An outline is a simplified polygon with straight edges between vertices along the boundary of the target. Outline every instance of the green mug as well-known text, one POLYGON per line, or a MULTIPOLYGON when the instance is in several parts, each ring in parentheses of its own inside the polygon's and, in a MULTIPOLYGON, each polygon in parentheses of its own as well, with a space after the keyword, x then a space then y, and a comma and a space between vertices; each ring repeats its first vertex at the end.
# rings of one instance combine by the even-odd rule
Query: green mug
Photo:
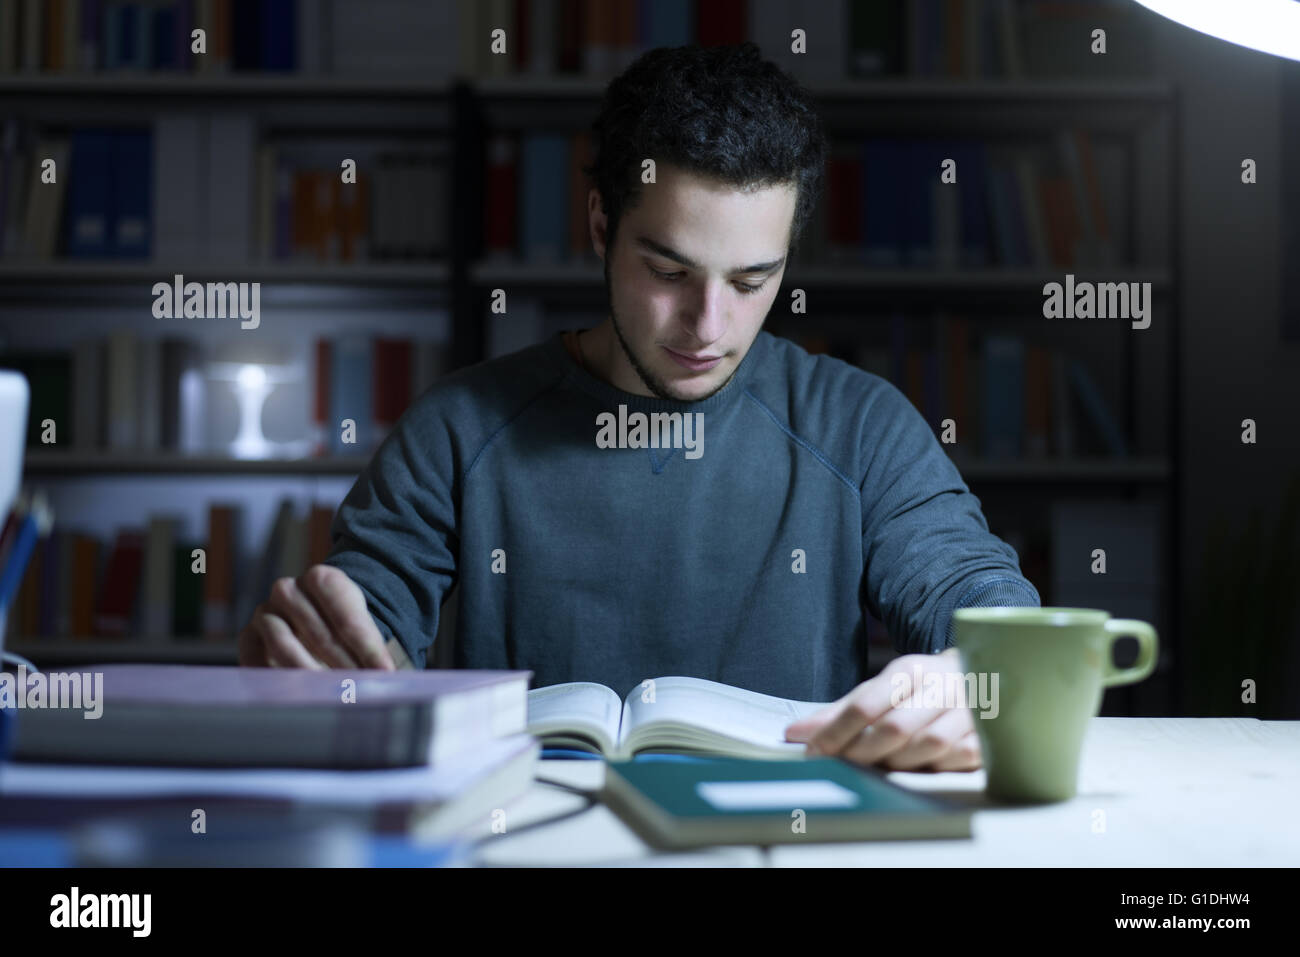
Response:
POLYGON ((972 716, 981 747, 989 796, 1012 803, 1061 801, 1075 797, 1082 744, 1091 718, 1098 714, 1104 688, 1142 681, 1154 671, 1158 647, 1157 631, 1148 623, 1133 619, 1118 619, 1101 609, 1049 607, 989 607, 957 609, 954 613, 955 642, 965 671, 993 690, 992 703, 972 704, 972 716), (1112 655, 1114 642, 1125 635, 1139 641, 1138 659, 1128 668, 1115 667, 1112 655))

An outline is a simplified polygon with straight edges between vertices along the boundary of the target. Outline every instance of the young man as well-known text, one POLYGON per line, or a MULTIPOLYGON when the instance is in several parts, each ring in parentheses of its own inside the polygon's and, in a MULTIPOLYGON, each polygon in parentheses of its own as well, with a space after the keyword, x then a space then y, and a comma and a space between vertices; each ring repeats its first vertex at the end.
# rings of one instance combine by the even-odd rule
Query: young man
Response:
POLYGON ((788 257, 819 195, 826 147, 813 106, 794 81, 749 46, 652 50, 609 85, 598 121, 588 214, 594 248, 603 261, 610 316, 601 324, 447 376, 414 403, 338 509, 331 557, 298 579, 281 579, 240 636, 242 663, 291 667, 393 667, 384 643, 394 638, 419 666, 437 633, 441 603, 454 582, 461 588, 455 654, 457 667, 533 670, 535 686, 575 680, 601 681, 622 695, 646 677, 671 674, 703 677, 787 698, 834 702, 786 731, 814 751, 899 769, 962 770, 981 765, 969 708, 922 708, 905 693, 914 672, 953 671, 952 611, 961 606, 1040 604, 1012 549, 990 533, 979 506, 924 421, 894 385, 833 358, 816 357, 760 329, 780 290, 788 257), (864 607, 883 619, 905 655, 867 682, 864 607))

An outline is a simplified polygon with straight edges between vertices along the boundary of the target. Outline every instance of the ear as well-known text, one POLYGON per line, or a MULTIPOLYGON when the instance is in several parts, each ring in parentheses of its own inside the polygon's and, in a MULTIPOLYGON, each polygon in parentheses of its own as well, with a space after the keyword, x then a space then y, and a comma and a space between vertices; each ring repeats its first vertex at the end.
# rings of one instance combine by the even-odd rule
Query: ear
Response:
POLYGON ((594 252, 603 261, 606 255, 607 217, 602 207, 600 192, 594 187, 589 190, 588 203, 589 230, 594 252))

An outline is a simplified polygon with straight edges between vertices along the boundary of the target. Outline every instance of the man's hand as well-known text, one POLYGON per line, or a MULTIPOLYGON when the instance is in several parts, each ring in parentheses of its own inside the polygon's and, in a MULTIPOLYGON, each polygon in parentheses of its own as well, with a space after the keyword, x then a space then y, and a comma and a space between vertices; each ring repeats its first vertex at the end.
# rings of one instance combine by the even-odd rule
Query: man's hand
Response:
POLYGON ((833 755, 864 766, 879 764, 890 770, 929 771, 967 771, 981 768, 980 748, 962 683, 951 682, 957 690, 956 707, 921 707, 927 674, 957 673, 958 659, 955 647, 937 655, 921 654, 904 655, 889 663, 880 674, 862 683, 839 700, 786 728, 786 740, 808 743, 808 755, 833 755), (913 680, 919 666, 920 682, 913 680))
POLYGON ((316 564, 297 579, 286 577, 275 580, 268 600, 258 606, 238 638, 239 664, 245 666, 300 668, 371 668, 395 670, 395 665, 368 610, 365 597, 358 585, 342 570, 328 565, 316 564))

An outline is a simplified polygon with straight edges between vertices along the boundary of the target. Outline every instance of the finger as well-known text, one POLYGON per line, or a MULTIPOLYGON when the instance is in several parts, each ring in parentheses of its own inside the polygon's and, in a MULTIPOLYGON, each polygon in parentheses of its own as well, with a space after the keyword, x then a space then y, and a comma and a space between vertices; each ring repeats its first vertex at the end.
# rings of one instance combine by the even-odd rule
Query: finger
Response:
POLYGON ((273 613, 267 612, 257 618, 257 625, 263 637, 268 656, 275 661, 277 667, 302 668, 316 670, 324 669, 324 665, 310 655, 283 619, 273 613))
MULTIPOLYGON (((836 704, 838 709, 833 717, 808 737, 808 753, 840 755, 848 745, 856 741, 863 730, 894 710, 897 704, 908 699, 913 692, 912 674, 903 670, 882 673, 860 684, 836 704)), ((893 750, 898 744, 881 737, 873 747, 886 749, 882 754, 893 750)), ((886 727, 884 736, 893 737, 893 731, 886 727)))
POLYGON ((265 610, 260 604, 255 610, 251 620, 240 632, 237 641, 238 662, 241 667, 266 667, 270 666, 265 646, 258 631, 254 625, 253 620, 265 610))
POLYGON ((982 768, 982 753, 977 731, 972 730, 962 737, 958 743, 932 765, 935 772, 945 771, 973 771, 982 768))
POLYGON ((902 747, 888 757, 885 763, 891 770, 921 770, 932 763, 945 757, 951 749, 959 743, 972 728, 968 709, 963 707, 943 710, 931 721, 917 729, 902 747))
POLYGON ((319 660, 330 668, 359 668, 358 661, 343 644, 336 639, 311 600, 299 587, 294 578, 282 577, 273 583, 268 604, 271 611, 283 618, 303 645, 319 660))
POLYGON ((909 704, 913 699, 909 700, 892 709, 859 734, 841 750, 840 756, 855 763, 866 766, 881 763, 901 751, 923 727, 938 717, 939 713, 936 709, 915 708, 909 704))
POLYGON ((854 741, 863 730, 880 716, 870 703, 866 688, 869 682, 857 687, 838 703, 832 717, 807 738, 807 753, 811 755, 839 755, 848 744, 854 741))
POLYGON ((838 712, 839 703, 835 702, 825 706, 813 713, 797 720, 788 725, 785 730, 785 740, 793 742, 805 742, 813 733, 819 729, 838 712))
POLYGON ((862 733, 841 749, 841 756, 858 764, 867 765, 882 763, 899 755, 922 730, 946 713, 947 709, 932 706, 928 707, 922 705, 922 693, 919 688, 915 693, 899 701, 862 733))
MULTIPOLYGON (((272 654, 268 654, 268 667, 273 668, 282 669, 296 667, 291 664, 287 664, 283 661, 277 658, 272 654)), ((317 671, 326 667, 313 657, 313 662, 312 669, 317 671)))
POLYGON ((397 670, 392 658, 385 647, 384 640, 368 610, 364 593, 341 569, 319 563, 306 571, 299 581, 302 590, 316 607, 337 641, 345 646, 361 667, 397 670))

